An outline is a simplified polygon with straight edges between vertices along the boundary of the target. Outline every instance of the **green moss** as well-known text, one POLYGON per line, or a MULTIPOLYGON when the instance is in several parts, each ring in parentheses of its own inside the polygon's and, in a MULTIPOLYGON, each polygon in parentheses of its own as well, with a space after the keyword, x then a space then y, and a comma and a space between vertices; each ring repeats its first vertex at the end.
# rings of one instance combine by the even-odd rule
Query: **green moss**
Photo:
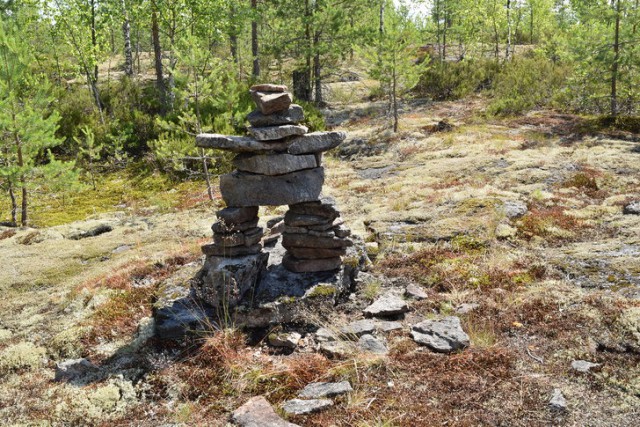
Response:
POLYGON ((335 295, 337 291, 335 287, 330 285, 316 285, 311 291, 308 296, 311 297, 317 297, 330 296, 335 295))

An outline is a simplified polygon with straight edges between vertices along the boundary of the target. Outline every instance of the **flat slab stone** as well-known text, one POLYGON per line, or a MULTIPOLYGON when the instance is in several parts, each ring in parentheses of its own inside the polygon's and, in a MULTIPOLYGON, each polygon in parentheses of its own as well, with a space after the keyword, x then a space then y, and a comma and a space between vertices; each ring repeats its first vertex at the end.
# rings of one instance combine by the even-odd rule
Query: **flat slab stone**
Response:
POLYGON ((337 218, 340 214, 336 206, 336 203, 334 199, 330 197, 323 197, 319 200, 306 202, 302 203, 292 204, 289 205, 289 210, 291 213, 307 215, 321 216, 333 220, 337 218))
POLYGON ((634 201, 624 206, 623 211, 624 214, 631 215, 640 215, 640 201, 634 201))
POLYGON ((235 232, 227 234, 215 233, 213 237, 214 245, 229 247, 242 246, 250 247, 259 243, 264 235, 262 227, 256 227, 242 232, 235 232))
POLYGON ((302 214, 294 212, 290 210, 286 212, 284 219, 286 226, 295 227, 299 227, 322 226, 332 224, 332 220, 330 217, 308 214, 302 214))
POLYGON ((262 396, 257 396, 250 399, 243 405, 233 412, 231 419, 234 424, 241 427, 300 427, 297 425, 286 421, 279 417, 266 399, 262 396))
POLYGON ((399 296, 393 293, 388 293, 375 300, 371 305, 364 309, 364 314, 368 316, 379 317, 391 316, 401 314, 409 311, 409 307, 406 301, 399 296))
POLYGON ((287 253, 283 258, 282 263, 285 268, 290 271, 296 273, 306 273, 328 271, 336 270, 340 268, 342 264, 341 257, 317 259, 298 259, 287 253))
POLYGON ((298 396, 302 398, 314 399, 339 396, 354 391, 348 381, 343 381, 341 382, 322 382, 310 383, 299 392, 298 396))
POLYGON ((285 154, 266 154, 252 155, 242 154, 233 159, 233 164, 237 169, 247 172, 271 176, 284 174, 302 170, 315 168, 318 166, 314 155, 302 155, 298 156, 284 153, 285 154))
POLYGON ((229 223, 222 220, 218 221, 213 224, 211 228, 214 233, 229 233, 239 231, 246 231, 250 229, 256 228, 258 223, 258 219, 257 217, 254 219, 246 222, 240 223, 229 223))
POLYGON ((251 92, 252 91, 260 92, 264 92, 279 93, 286 92, 288 89, 286 85, 264 84, 257 84, 250 87, 251 92))
POLYGON ((293 136, 305 135, 308 131, 307 126, 297 125, 281 125, 279 126, 257 127, 252 126, 248 128, 249 133, 258 141, 267 141, 278 140, 293 136))
POLYGON ((220 176, 220 187, 223 199, 228 205, 237 206, 286 205, 315 200, 319 197, 324 181, 324 168, 320 167, 276 176, 270 176, 244 173, 236 171, 232 173, 220 176))
POLYGON ((332 258, 339 257, 345 255, 346 251, 346 248, 308 248, 294 247, 290 247, 286 250, 297 259, 304 260, 332 258))
POLYGON ((282 408, 287 415, 304 415, 312 413, 318 412, 329 407, 333 405, 332 401, 328 399, 315 399, 307 400, 295 399, 287 401, 283 404, 282 408))
POLYGON ((271 346, 278 347, 290 348, 292 349, 297 347, 298 343, 302 337, 300 333, 294 332, 289 333, 273 333, 268 335, 268 341, 271 346))
POLYGON ((462 329, 459 318, 455 316, 449 316, 439 320, 426 320, 417 324, 412 326, 411 333, 413 340, 420 344, 425 345, 434 351, 442 353, 448 353, 464 349, 470 345, 469 337, 462 329))
POLYGON ((415 284, 411 283, 405 288, 405 296, 413 298, 417 300, 422 300, 428 298, 428 294, 422 288, 415 284))
POLYGON ((288 249, 291 247, 318 248, 345 248, 353 245, 353 243, 350 239, 333 237, 327 237, 315 236, 307 234, 302 234, 286 233, 283 234, 283 246, 288 249))
POLYGON ((228 207, 216 212, 216 217, 221 220, 228 224, 234 224, 243 223, 255 220, 258 216, 259 206, 252 206, 250 207, 228 207))
POLYGON ((240 153, 246 152, 257 153, 261 153, 282 151, 286 151, 291 142, 287 141, 263 142, 250 137, 240 136, 229 136, 218 134, 210 134, 204 133, 196 136, 196 146, 203 148, 210 148, 240 153))
POLYGON ((384 332, 390 332, 396 330, 400 330, 403 328, 402 323, 395 321, 376 321, 376 328, 384 332))
POLYGON ((579 372, 583 373, 587 373, 592 369, 597 368, 601 366, 601 364, 597 363, 595 363, 583 360, 574 360, 571 364, 572 369, 579 372))
POLYGON ((247 115, 247 119, 252 126, 260 127, 269 126, 274 126, 288 124, 298 124, 304 120, 304 113, 302 107, 296 104, 293 104, 286 110, 267 115, 262 114, 260 110, 255 110, 247 115))
POLYGON ((361 336, 358 342, 358 347, 363 351, 375 354, 383 355, 388 353, 388 350, 385 344, 380 340, 369 334, 366 334, 361 336))
POLYGON ((369 319, 364 319, 349 323, 341 328, 341 332, 348 337, 360 337, 364 335, 373 333, 376 329, 376 325, 374 321, 369 319))
POLYGON ((268 115, 277 112, 287 110, 293 101, 291 93, 285 92, 278 92, 280 93, 269 92, 251 91, 250 93, 257 106, 263 114, 268 115))
POLYGON ((201 246, 202 253, 208 256, 223 257, 241 257, 249 255, 259 254, 262 250, 262 244, 258 243, 251 246, 227 246, 214 243, 212 244, 208 244, 201 246))
POLYGON ((310 133, 291 139, 288 151, 291 154, 303 154, 324 152, 336 147, 342 143, 346 137, 346 133, 339 131, 333 131, 331 132, 316 132, 310 133))

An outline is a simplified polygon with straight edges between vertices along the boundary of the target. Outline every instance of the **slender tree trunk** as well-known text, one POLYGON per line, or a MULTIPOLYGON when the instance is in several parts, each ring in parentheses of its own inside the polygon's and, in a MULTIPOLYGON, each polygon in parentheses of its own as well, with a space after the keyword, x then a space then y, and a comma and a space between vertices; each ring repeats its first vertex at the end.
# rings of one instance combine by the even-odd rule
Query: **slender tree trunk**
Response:
MULTIPOLYGON (((93 49, 93 54, 97 59, 97 48, 96 25, 96 0, 91 0, 90 4, 91 6, 91 38, 93 49)), ((98 65, 96 60, 93 72, 93 79, 96 83, 98 80, 98 65)))
POLYGON ((251 26, 251 38, 252 60, 253 64, 252 71, 252 76, 257 79, 260 75, 259 51, 258 36, 258 24, 256 20, 257 12, 257 0, 251 0, 252 17, 251 26))
POLYGON ((534 4, 530 3, 530 23, 529 27, 530 39, 530 44, 533 44, 534 23, 534 10, 533 5, 534 4))
POLYGON ((319 48, 318 46, 320 38, 320 32, 316 31, 314 35, 314 48, 313 67, 314 81, 315 95, 314 97, 316 105, 321 106, 323 103, 322 87, 321 68, 319 48))
POLYGON ((621 13, 621 0, 617 0, 616 6, 615 27, 613 50, 614 50, 614 60, 612 65, 611 82, 611 117, 617 117, 619 110, 617 91, 617 85, 619 69, 620 44, 619 40, 621 13))
POLYGON ((125 75, 130 77, 134 75, 133 68, 133 61, 131 39, 131 32, 130 23, 126 6, 125 0, 122 0, 122 4, 123 14, 124 18, 122 27, 124 43, 124 52, 125 64, 124 69, 125 75))
MULTIPOLYGON (((21 191, 22 195, 21 204, 21 226, 28 226, 28 193, 26 185, 26 177, 24 173, 21 173, 20 179, 21 191)), ((19 137, 16 133, 14 136, 17 149, 17 164, 21 169, 24 165, 24 160, 23 158, 22 145, 19 137)))
POLYGON ((511 25, 511 0, 507 0, 506 4, 507 22, 507 39, 505 57, 505 61, 509 61, 511 56, 511 39, 512 33, 511 35, 512 30, 511 25))
POLYGON ((305 0, 305 15, 306 19, 305 26, 305 39, 307 43, 305 55, 305 71, 306 75, 304 79, 308 86, 305 91, 310 97, 312 93, 312 89, 311 85, 312 81, 312 67, 311 69, 312 56, 313 44, 311 32, 311 21, 313 14, 312 9, 310 5, 310 0, 305 0))
POLYGON ((140 74, 141 72, 141 68, 140 47, 140 29, 138 26, 136 29, 136 55, 137 69, 137 73, 140 74))
POLYGON ((234 62, 237 66, 239 64, 238 53, 238 39, 235 24, 237 19, 236 16, 236 6, 232 3, 230 7, 229 14, 229 23, 230 27, 229 30, 230 52, 234 62))
POLYGON ((158 89, 161 100, 163 115, 166 111, 166 90, 164 80, 162 60, 162 50, 160 42, 157 5, 156 1, 152 0, 151 3, 152 11, 151 9, 152 27, 152 40, 154 52, 154 61, 156 77, 156 85, 158 89))
POLYGON ((381 36, 384 32, 384 20, 385 4, 386 0, 380 0, 379 13, 379 33, 381 36))
POLYGON ((397 89, 397 66, 395 54, 394 55, 392 67, 392 88, 391 93, 392 97, 393 119, 394 117, 393 129, 394 133, 398 131, 398 127, 399 119, 398 112, 397 89))
POLYGON ((444 19, 444 23, 442 31, 442 62, 446 61, 447 50, 447 41, 448 19, 448 9, 447 4, 445 4, 443 13, 444 19))
POLYGON ((13 184, 9 181, 9 187, 8 189, 11 202, 11 221, 14 225, 17 224, 17 203, 15 195, 13 188, 13 184))
POLYGON ((499 36, 496 19, 497 8, 496 7, 496 1, 498 0, 493 0, 492 27, 493 25, 494 34, 494 38, 495 46, 494 53, 496 61, 498 61, 499 57, 499 36))

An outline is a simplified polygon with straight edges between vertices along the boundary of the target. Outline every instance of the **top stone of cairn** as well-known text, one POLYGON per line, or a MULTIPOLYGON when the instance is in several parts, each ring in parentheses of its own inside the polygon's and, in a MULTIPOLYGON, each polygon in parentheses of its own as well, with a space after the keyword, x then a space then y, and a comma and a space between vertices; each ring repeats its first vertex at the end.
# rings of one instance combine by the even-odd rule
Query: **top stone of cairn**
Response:
POLYGON ((253 85, 250 89, 250 91, 256 92, 275 93, 280 93, 287 92, 288 88, 284 85, 266 84, 256 84, 258 85, 253 85))
POLYGON ((287 91, 287 87, 283 85, 263 84, 251 86, 250 93, 254 101, 262 114, 267 115, 283 111, 288 110, 293 100, 292 95, 287 91))

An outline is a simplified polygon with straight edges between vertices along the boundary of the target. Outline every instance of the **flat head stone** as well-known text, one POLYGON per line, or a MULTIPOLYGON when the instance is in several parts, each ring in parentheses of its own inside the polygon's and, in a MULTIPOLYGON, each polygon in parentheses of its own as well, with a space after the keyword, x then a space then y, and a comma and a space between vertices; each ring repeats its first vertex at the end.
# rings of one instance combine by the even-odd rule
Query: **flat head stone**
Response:
POLYGON ((306 134, 308 130, 307 126, 287 124, 286 125, 263 127, 254 127, 252 126, 248 128, 249 133, 258 141, 273 141, 283 139, 292 136, 297 136, 306 134))
POLYGON ((250 91, 252 98, 262 113, 266 115, 287 110, 293 101, 291 94, 287 92, 276 93, 270 92, 250 91))
POLYGON ((374 321, 369 319, 364 319, 352 322, 346 325, 341 328, 341 332, 349 338, 358 337, 358 338, 364 335, 373 333, 376 329, 376 325, 374 321))
POLYGON ((326 271, 338 270, 342 264, 341 257, 318 259, 302 260, 294 257, 287 252, 282 259, 282 265, 289 271, 296 273, 306 273, 326 271))
POLYGON ((439 320, 426 320, 413 326, 411 332, 412 338, 419 344, 425 345, 435 352, 448 353, 464 349, 470 345, 469 337, 462 329, 459 318, 455 316, 449 316, 439 320))
POLYGON ((317 199, 322 189, 324 181, 324 169, 320 167, 276 176, 270 176, 255 174, 250 174, 236 171, 232 173, 220 176, 220 188, 223 200, 230 206, 259 206, 264 205, 268 206, 293 204, 317 199))
POLYGON ((220 245, 213 243, 215 244, 206 244, 201 247, 203 253, 208 256, 225 257, 238 257, 257 254, 262 251, 262 246, 260 243, 250 246, 235 246, 231 247, 222 245, 220 245))
POLYGON ((338 396, 354 391, 348 381, 343 381, 341 382, 321 382, 311 383, 306 386, 299 392, 298 396, 302 398, 313 399, 338 396))
POLYGON ((385 344, 380 340, 369 334, 366 334, 361 336, 358 342, 358 347, 362 350, 370 353, 382 355, 388 353, 388 350, 385 344))
POLYGON ((288 149, 289 154, 303 154, 324 152, 336 147, 346 139, 346 133, 341 131, 332 131, 330 132, 316 132, 310 133, 293 138, 290 141, 291 144, 288 149))
POLYGON ((391 316, 401 314, 409 311, 409 307, 406 301, 396 294, 388 293, 375 300, 371 305, 364 309, 364 314, 368 316, 381 317, 391 316))
POLYGON ((279 93, 286 92, 288 89, 286 85, 264 84, 257 84, 252 86, 251 85, 250 91, 262 92, 279 93))
POLYGON ((221 210, 216 213, 217 218, 223 221, 228 224, 236 224, 243 223, 255 220, 258 215, 259 206, 250 206, 248 207, 228 207, 221 210))
POLYGON ((262 142, 250 137, 240 136, 228 136, 217 134, 208 134, 204 133, 196 136, 196 147, 217 149, 239 153, 265 153, 282 151, 286 151, 291 142, 288 141, 280 141, 262 142))
POLYGON ((301 170, 316 168, 317 164, 314 155, 301 155, 299 156, 286 154, 259 154, 255 155, 241 154, 237 156, 233 159, 233 164, 238 170, 252 173, 272 176, 285 174, 301 170))
POLYGON ((307 400, 295 399, 287 401, 283 404, 282 408, 287 415, 304 415, 313 413, 318 412, 329 407, 333 405, 332 401, 328 399, 315 399, 307 400))
POLYGON ((241 427, 299 427, 298 425, 286 421, 279 417, 266 399, 262 396, 257 396, 250 399, 243 405, 234 411, 231 418, 233 423, 241 427))
POLYGON ((267 115, 262 114, 260 110, 255 110, 247 115, 247 119, 251 125, 256 127, 275 126, 289 124, 298 124, 304 120, 304 113, 302 107, 296 104, 293 104, 286 110, 267 115))
POLYGON ((316 248, 345 248, 353 245, 353 242, 349 239, 333 237, 326 237, 312 236, 308 234, 294 234, 285 232, 283 235, 283 241, 282 245, 286 248, 293 247, 316 248))
POLYGON ((242 246, 252 246, 260 242, 263 236, 263 229, 260 227, 255 227, 242 232, 235 232, 227 234, 218 233, 214 233, 214 244, 216 245, 229 247, 242 246))
POLYGON ((306 260, 332 258, 343 256, 346 254, 346 248, 311 248, 293 247, 286 249, 292 256, 300 260, 306 260))
POLYGON ((220 220, 214 223, 211 228, 214 233, 218 233, 225 234, 240 231, 246 231, 253 228, 257 227, 258 221, 259 221, 257 217, 254 219, 246 222, 240 223, 228 223, 223 220, 220 220))
POLYGON ((332 224, 333 220, 329 217, 317 215, 303 214, 293 212, 290 210, 285 213, 285 217, 284 221, 287 226, 296 227, 323 226, 332 224))

